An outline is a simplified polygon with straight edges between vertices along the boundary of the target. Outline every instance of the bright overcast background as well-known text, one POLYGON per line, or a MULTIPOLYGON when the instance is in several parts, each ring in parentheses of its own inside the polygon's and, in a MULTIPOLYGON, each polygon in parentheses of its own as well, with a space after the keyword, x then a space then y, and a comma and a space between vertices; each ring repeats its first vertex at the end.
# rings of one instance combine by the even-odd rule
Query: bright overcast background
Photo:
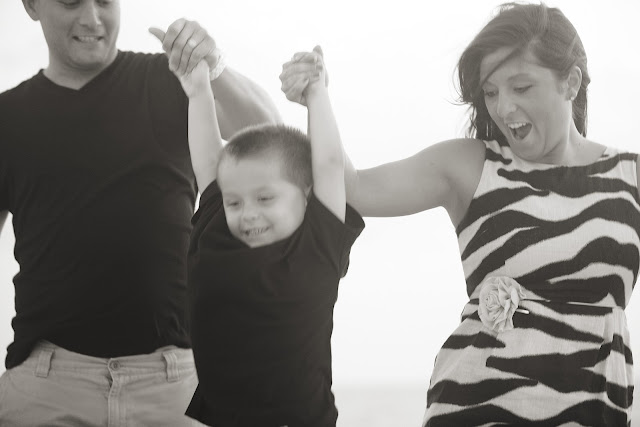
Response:
MULTIPOLYGON (((121 0, 122 20, 118 47, 122 50, 159 52, 159 43, 146 31, 149 26, 165 27, 181 16, 199 21, 225 50, 229 64, 258 83, 271 95, 285 122, 306 129, 306 110, 288 102, 280 90, 280 66, 295 52, 322 45, 330 78, 330 92, 345 147, 357 167, 362 168, 406 157, 438 141, 464 136, 466 108, 455 105, 454 69, 457 59, 500 2, 483 0, 436 1, 262 0, 121 0)), ((426 391, 436 352, 456 326, 467 297, 454 228, 442 208, 416 215, 392 219, 366 219, 367 227, 352 250, 350 271, 342 283, 336 308, 333 341, 334 383, 343 426, 382 425, 381 414, 393 414, 393 426, 420 425, 426 391)), ((640 63, 638 56, 640 2, 636 0, 599 2, 579 0, 549 0, 548 5, 560 7, 579 31, 588 55, 592 83, 589 89, 589 137, 598 142, 636 152, 640 151, 637 133, 640 63)), ((19 0, 0 0, 0 92, 9 89, 47 65, 47 49, 38 24, 29 19, 19 0)), ((19 269, 12 255, 14 240, 10 216, 0 236, 0 359, 4 360, 6 348, 14 336, 9 323, 14 315, 12 277, 19 269)), ((627 311, 635 353, 640 356, 640 296, 633 297, 627 311)))

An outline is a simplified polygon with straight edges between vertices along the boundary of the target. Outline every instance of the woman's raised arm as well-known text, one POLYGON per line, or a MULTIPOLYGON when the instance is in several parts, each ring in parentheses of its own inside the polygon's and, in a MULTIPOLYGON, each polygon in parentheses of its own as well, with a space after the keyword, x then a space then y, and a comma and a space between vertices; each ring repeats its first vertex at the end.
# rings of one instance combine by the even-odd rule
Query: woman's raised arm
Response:
POLYGON ((485 154, 484 144, 480 140, 464 139, 456 139, 442 142, 428 147, 410 157, 368 169, 356 170, 351 162, 347 162, 345 173, 347 200, 361 215, 383 217, 408 215, 441 206, 447 209, 453 223, 457 224, 462 218, 472 198, 479 181, 485 154))

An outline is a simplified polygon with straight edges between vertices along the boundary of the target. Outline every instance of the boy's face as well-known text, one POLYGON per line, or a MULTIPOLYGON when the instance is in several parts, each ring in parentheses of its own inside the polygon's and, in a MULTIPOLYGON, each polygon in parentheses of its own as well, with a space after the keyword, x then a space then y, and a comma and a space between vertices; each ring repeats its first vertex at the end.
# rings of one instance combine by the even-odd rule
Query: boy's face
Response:
POLYGON ((49 50, 50 68, 57 72, 71 73, 101 70, 110 64, 117 55, 116 40, 119 32, 120 16, 120 7, 119 0, 23 0, 26 9, 32 19, 40 22, 49 50))
POLYGON ((228 157, 223 158, 219 165, 217 178, 222 194, 226 218, 231 234, 251 247, 264 246, 289 237, 303 222, 307 201, 306 196, 308 192, 287 180, 283 175, 281 162, 275 155, 264 158, 246 158, 239 160, 228 157))

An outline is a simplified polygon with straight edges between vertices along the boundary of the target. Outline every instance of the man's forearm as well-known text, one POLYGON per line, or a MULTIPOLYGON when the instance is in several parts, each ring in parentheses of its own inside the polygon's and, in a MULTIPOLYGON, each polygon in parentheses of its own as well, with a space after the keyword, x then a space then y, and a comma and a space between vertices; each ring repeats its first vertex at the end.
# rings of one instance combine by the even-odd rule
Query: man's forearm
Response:
POLYGON ((8 210, 4 210, 6 211, 0 211, 0 234, 1 234, 3 227, 8 215, 8 210))
POLYGON ((227 66, 220 76, 211 83, 215 94, 218 121, 222 136, 226 141, 238 131, 250 125, 265 123, 280 123, 281 119, 275 105, 265 90, 245 76, 227 66))

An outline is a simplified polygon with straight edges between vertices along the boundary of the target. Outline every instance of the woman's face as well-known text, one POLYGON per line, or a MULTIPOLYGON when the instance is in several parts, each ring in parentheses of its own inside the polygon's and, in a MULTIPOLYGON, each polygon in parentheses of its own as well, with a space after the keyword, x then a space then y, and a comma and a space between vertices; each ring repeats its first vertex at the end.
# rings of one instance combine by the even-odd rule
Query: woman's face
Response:
POLYGON ((533 55, 528 52, 510 59, 496 69, 494 68, 511 53, 511 48, 501 48, 484 58, 481 63, 480 74, 481 81, 485 81, 482 88, 487 109, 491 117, 505 136, 510 146, 516 155, 526 160, 539 163, 559 164, 563 162, 572 124, 572 109, 571 92, 568 81, 559 79, 554 71, 539 65, 533 55))

